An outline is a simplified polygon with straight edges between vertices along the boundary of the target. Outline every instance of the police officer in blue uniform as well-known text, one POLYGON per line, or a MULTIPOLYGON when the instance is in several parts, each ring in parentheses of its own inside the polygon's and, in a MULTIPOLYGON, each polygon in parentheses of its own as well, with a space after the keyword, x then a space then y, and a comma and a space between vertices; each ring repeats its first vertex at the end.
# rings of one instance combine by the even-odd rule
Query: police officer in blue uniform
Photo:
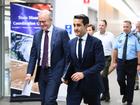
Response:
POLYGON ((120 87, 120 94, 123 95, 122 99, 122 103, 128 102, 127 103, 127 105, 132 105, 134 93, 134 89, 135 79, 137 71, 138 70, 140 70, 140 44, 137 38, 131 30, 131 21, 126 20, 126 21, 123 22, 123 33, 120 34, 117 38, 115 44, 114 42, 113 55, 113 66, 116 67, 117 73, 117 80, 120 87))

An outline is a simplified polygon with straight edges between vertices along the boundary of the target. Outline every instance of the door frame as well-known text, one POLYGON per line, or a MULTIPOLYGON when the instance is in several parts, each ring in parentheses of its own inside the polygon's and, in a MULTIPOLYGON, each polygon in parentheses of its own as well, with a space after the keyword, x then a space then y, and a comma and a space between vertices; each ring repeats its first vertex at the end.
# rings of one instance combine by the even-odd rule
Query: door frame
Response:
POLYGON ((1 12, 0 17, 0 99, 3 95, 4 97, 4 74, 5 76, 4 70, 5 66, 4 63, 5 65, 5 61, 4 46, 4 34, 5 36, 4 31, 4 15, 5 17, 4 11, 4 7, 5 9, 4 2, 5 4, 4 0, 1 0, 0 3, 0 14, 1 12))

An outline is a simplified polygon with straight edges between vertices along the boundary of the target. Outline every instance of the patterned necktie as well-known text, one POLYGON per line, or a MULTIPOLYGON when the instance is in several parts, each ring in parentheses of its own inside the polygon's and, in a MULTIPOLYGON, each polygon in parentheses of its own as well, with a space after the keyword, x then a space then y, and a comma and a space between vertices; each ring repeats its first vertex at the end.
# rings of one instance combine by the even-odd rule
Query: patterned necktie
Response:
POLYGON ((78 50, 78 54, 79 62, 80 64, 82 60, 82 40, 83 39, 79 38, 78 50))
POLYGON ((44 45, 43 54, 42 63, 42 67, 45 68, 48 64, 48 40, 49 42, 48 33, 50 31, 45 31, 44 45))
POLYGON ((125 40, 123 49, 123 53, 122 57, 123 61, 126 61, 127 47, 128 35, 127 33, 125 40))

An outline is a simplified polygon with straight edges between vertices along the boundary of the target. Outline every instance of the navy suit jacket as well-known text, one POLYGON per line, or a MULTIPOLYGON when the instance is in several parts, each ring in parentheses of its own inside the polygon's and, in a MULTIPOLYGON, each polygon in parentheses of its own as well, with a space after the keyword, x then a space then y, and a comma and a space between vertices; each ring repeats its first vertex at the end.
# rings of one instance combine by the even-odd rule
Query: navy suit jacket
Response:
POLYGON ((81 65, 78 61, 78 59, 76 55, 76 45, 78 38, 75 38, 69 41, 69 53, 68 62, 70 62, 71 63, 69 71, 71 71, 69 77, 69 81, 70 79, 70 75, 71 75, 76 72, 83 72, 84 74, 84 79, 81 80, 77 82, 73 82, 72 80, 68 82, 68 85, 73 85, 75 87, 79 86, 77 87, 84 93, 82 94, 91 95, 100 94, 103 90, 103 86, 100 74, 100 71, 103 70, 105 63, 103 48, 101 41, 98 39, 89 35, 88 36, 86 42, 83 56, 81 65))
MULTIPOLYGON (((68 35, 68 33, 64 30, 54 26, 53 29, 51 43, 51 64, 52 76, 57 79, 60 79, 63 73, 64 69, 65 61, 65 57, 67 53, 68 45, 67 47, 69 38, 68 35)), ((32 75, 33 75, 36 65, 37 62, 37 69, 35 78, 35 82, 39 82, 38 81, 40 74, 40 56, 41 46, 41 42, 43 31, 44 30, 40 30, 36 32, 33 39, 33 42, 30 54, 29 65, 28 63, 27 73, 31 74, 32 75)))

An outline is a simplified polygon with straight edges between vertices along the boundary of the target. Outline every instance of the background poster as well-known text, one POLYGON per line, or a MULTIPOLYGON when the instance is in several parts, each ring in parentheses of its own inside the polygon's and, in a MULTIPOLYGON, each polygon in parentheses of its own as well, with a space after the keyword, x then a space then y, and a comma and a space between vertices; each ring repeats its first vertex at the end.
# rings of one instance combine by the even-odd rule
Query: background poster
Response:
POLYGON ((29 59, 30 51, 32 44, 34 32, 41 28, 39 26, 37 14, 39 10, 44 9, 52 10, 52 5, 49 3, 12 3, 10 4, 11 10, 11 39, 10 44, 11 48, 10 52, 11 62, 10 60, 11 76, 11 88, 10 86, 11 92, 11 96, 10 101, 27 101, 40 100, 39 95, 38 83, 33 83, 32 85, 31 92, 30 96, 23 95, 22 92, 25 82, 24 80, 26 72, 29 59))

